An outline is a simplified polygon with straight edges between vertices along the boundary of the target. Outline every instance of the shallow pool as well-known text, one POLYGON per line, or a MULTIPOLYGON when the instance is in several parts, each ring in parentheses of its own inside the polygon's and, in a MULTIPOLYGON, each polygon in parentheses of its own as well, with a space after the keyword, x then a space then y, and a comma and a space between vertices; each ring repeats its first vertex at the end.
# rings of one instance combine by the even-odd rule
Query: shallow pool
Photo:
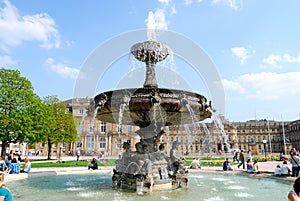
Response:
POLYGON ((24 180, 9 182, 7 184, 10 188, 12 192, 14 201, 47 201, 51 200, 62 201, 100 200, 105 201, 111 200, 118 201, 133 201, 137 200, 150 201, 169 200, 206 201, 235 201, 239 200, 254 201, 287 200, 287 194, 292 187, 292 183, 288 182, 270 179, 258 179, 252 177, 233 175, 194 173, 190 173, 188 189, 179 189, 171 191, 155 191, 141 196, 133 192, 126 192, 111 189, 111 175, 95 175, 75 175, 49 176, 30 178, 24 180))

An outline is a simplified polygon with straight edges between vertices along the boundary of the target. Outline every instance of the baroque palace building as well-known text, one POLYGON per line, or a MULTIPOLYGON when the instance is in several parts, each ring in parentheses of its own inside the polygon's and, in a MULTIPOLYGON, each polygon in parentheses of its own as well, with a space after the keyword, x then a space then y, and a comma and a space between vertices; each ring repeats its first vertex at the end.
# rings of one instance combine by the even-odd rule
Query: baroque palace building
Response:
MULTIPOLYGON (((166 148, 167 153, 175 140, 179 142, 179 150, 184 156, 197 157, 202 155, 227 153, 228 147, 232 150, 242 149, 246 151, 251 150, 252 154, 287 153, 293 147, 300 151, 300 120, 292 121, 255 120, 251 120, 244 122, 230 122, 220 115, 218 118, 221 123, 213 121, 209 123, 206 121, 189 125, 175 126, 169 126, 164 128, 165 133, 160 139, 166 148)), ((96 155, 117 156, 123 152, 122 146, 124 142, 129 142, 131 146, 131 150, 135 150, 134 144, 140 141, 139 136, 135 133, 139 128, 135 126, 122 125, 120 128, 117 124, 106 123, 97 119, 94 107, 93 99, 88 98, 76 98, 65 101, 67 107, 73 114, 76 121, 78 133, 78 142, 69 144, 70 143, 53 144, 51 155, 65 155, 75 153, 79 150, 81 154, 89 156, 96 155)), ((47 155, 47 146, 43 144, 36 144, 36 145, 11 145, 10 149, 16 150, 18 146, 20 150, 24 150, 22 154, 38 153, 41 155, 47 155)))

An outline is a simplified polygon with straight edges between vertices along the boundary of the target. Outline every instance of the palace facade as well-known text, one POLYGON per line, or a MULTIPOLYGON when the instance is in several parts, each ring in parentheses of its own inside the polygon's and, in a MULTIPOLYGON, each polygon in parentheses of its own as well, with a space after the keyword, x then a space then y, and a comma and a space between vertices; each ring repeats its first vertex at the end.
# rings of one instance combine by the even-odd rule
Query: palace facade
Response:
MULTIPOLYGON (((165 144, 167 153, 175 140, 179 142, 179 150, 183 155, 196 157, 200 155, 211 154, 217 154, 226 152, 229 150, 236 150, 241 149, 246 150, 252 150, 252 154, 281 153, 279 152, 287 153, 293 147, 300 151, 300 120, 290 122, 288 121, 256 120, 252 120, 244 122, 230 122, 220 115, 217 122, 202 122, 188 125, 176 126, 169 126, 164 128, 165 133, 161 138, 161 143, 165 144)), ((52 148, 52 155, 63 155, 75 153, 79 149, 82 155, 100 155, 117 156, 123 152, 122 146, 124 142, 130 142, 131 150, 135 150, 134 144, 140 141, 139 136, 135 133, 139 128, 135 126, 118 125, 100 121, 96 117, 93 99, 87 98, 78 98, 65 101, 67 107, 73 114, 77 122, 78 140, 76 143, 68 144, 70 143, 54 144, 52 148)), ((42 155, 47 155, 47 148, 44 144, 26 145, 22 144, 19 149, 23 149, 26 154, 33 154, 38 153, 42 155)), ((11 145, 10 149, 16 150, 17 145, 11 145)))

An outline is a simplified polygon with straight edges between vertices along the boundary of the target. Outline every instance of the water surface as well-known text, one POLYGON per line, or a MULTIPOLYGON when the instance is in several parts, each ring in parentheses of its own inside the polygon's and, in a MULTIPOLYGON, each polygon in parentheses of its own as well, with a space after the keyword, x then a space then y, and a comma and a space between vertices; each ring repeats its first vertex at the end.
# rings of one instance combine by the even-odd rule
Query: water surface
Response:
POLYGON ((75 201, 80 201, 84 200, 89 201, 95 200, 108 201, 152 201, 169 200, 204 201, 254 201, 287 200, 287 194, 292 187, 292 183, 273 179, 260 179, 251 177, 234 175, 213 174, 195 173, 190 173, 188 189, 179 189, 171 191, 155 191, 141 196, 133 192, 128 192, 111 189, 111 175, 96 175, 98 174, 76 175, 46 176, 30 178, 23 180, 8 182, 7 184, 10 188, 13 195, 14 201, 50 201, 48 200, 64 201, 68 200, 75 201))

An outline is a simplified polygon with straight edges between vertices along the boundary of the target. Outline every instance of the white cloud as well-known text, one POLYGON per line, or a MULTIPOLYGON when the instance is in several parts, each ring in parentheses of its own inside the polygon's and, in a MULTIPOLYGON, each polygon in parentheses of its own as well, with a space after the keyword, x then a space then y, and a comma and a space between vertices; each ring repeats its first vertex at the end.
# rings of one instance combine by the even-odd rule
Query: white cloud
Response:
POLYGON ((0 69, 1 67, 5 67, 9 68, 17 65, 17 62, 13 60, 10 56, 0 56, 0 69))
POLYGON ((193 2, 193 0, 184 0, 184 4, 187 6, 191 5, 193 2))
POLYGON ((223 80, 222 81, 223 85, 225 89, 229 89, 235 91, 237 91, 242 94, 245 93, 245 90, 241 84, 235 81, 232 81, 225 79, 223 80))
POLYGON ((171 14, 171 16, 177 13, 175 6, 174 4, 171 8, 170 16, 171 14))
POLYGON ((170 1, 171 0, 158 0, 158 2, 164 4, 168 5, 170 1))
POLYGON ((246 48, 242 47, 235 47, 231 48, 232 53, 240 59, 240 63, 243 64, 245 64, 248 58, 250 57, 248 52, 246 48))
POLYGON ((218 4, 222 4, 226 6, 228 6, 233 9, 236 10, 240 9, 242 6, 242 0, 212 0, 212 4, 214 5, 218 4))
POLYGON ((76 69, 68 66, 64 64, 58 63, 57 64, 53 58, 49 58, 45 61, 45 65, 51 69, 53 71, 59 74, 61 77, 66 78, 77 79, 79 74, 79 69, 76 69))
POLYGON ((56 28, 55 22, 50 16, 45 13, 42 13, 34 15, 28 15, 20 16, 17 8, 12 5, 8 0, 3 0, 4 6, 0 7, 0 47, 21 45, 25 41, 31 41, 36 40, 41 43, 41 47, 46 48, 56 48, 60 47, 60 41, 58 32, 56 28))
POLYGON ((276 55, 272 54, 263 59, 263 63, 270 65, 276 68, 280 69, 284 66, 281 65, 284 63, 300 63, 300 53, 299 55, 294 57, 289 55, 290 54, 276 55))
POLYGON ((291 95, 300 94, 300 72, 275 73, 267 72, 261 72, 263 73, 251 74, 245 74, 240 76, 234 80, 225 80, 227 79, 222 80, 224 88, 227 90, 235 91, 239 93, 244 94, 247 98, 251 99, 264 100, 273 100, 278 99, 282 97, 291 96, 291 95))

